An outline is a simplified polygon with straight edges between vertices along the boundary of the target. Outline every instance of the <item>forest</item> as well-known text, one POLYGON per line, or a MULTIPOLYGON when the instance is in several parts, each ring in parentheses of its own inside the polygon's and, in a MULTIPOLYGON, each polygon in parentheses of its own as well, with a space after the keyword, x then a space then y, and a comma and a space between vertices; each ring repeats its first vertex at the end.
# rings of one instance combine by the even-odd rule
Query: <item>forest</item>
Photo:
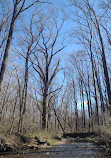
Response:
POLYGON ((78 132, 97 132, 101 133, 103 137, 111 137, 111 62, 111 10, 111 0, 101 0, 97 1, 93 0, 60 0, 62 1, 50 0, 0 0, 0 138, 9 137, 16 134, 29 135, 33 135, 38 132, 49 132, 57 134, 59 133, 78 132))

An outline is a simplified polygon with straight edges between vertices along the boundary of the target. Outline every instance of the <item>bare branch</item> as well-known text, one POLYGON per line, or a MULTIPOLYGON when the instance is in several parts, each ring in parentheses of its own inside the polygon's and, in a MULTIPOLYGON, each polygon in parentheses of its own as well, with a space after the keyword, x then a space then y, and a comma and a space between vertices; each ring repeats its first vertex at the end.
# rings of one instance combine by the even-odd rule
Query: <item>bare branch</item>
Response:
POLYGON ((55 55, 64 49, 66 46, 65 46, 61 48, 53 54, 51 55, 54 56, 55 55))
POLYGON ((40 78, 44 81, 44 77, 42 75, 34 66, 35 65, 32 65, 35 71, 39 74, 40 78))
POLYGON ((62 86, 58 88, 53 91, 52 91, 47 95, 49 95, 56 92, 56 91, 61 90, 61 89, 63 86, 62 84, 62 86))
POLYGON ((20 11, 23 12, 31 7, 38 2, 41 3, 51 4, 53 3, 45 2, 41 2, 38 0, 34 2, 30 5, 22 10, 20 11))
POLYGON ((55 69, 50 79, 48 84, 50 85, 57 72, 59 66, 60 60, 59 60, 55 69))

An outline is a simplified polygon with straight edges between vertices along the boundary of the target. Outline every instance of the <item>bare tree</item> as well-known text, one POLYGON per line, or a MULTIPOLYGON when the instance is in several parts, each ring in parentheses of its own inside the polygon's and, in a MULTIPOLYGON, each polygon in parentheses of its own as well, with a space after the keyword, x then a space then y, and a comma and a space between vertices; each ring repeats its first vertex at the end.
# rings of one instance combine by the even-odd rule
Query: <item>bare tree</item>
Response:
POLYGON ((18 46, 16 46, 14 52, 15 50, 16 54, 23 58, 25 61, 25 66, 24 64, 25 68, 24 71, 25 71, 24 73, 22 85, 22 91, 20 91, 20 96, 21 94, 20 101, 21 99, 20 104, 20 109, 19 113, 20 111, 19 119, 18 132, 21 133, 23 128, 23 117, 25 113, 26 109, 27 96, 28 90, 28 86, 29 72, 29 68, 31 68, 31 65, 30 60, 31 56, 33 53, 34 52, 39 40, 40 32, 37 32, 36 36, 34 31, 33 33, 34 21, 33 22, 35 14, 35 12, 33 16, 32 14, 32 17, 30 21, 29 28, 25 26, 23 30, 24 30, 25 37, 24 35, 24 37, 20 37, 18 44, 18 46))
POLYGON ((48 104, 49 96, 50 94, 56 92, 54 91, 60 90, 61 87, 56 89, 52 91, 49 91, 51 85, 56 75, 61 69, 59 69, 60 61, 60 59, 59 58, 56 64, 53 64, 56 66, 53 66, 53 72, 51 72, 52 70, 52 62, 56 55, 64 49, 64 47, 60 47, 62 48, 58 49, 55 51, 55 47, 57 42, 58 37, 59 39, 59 34, 62 28, 64 20, 63 21, 60 27, 58 27, 57 23, 53 17, 52 21, 53 19, 52 25, 49 27, 47 24, 47 20, 45 23, 41 23, 41 27, 40 30, 42 30, 40 34, 40 40, 38 44, 37 51, 32 55, 34 55, 34 59, 31 59, 32 64, 34 69, 38 74, 42 82, 43 89, 42 87, 43 95, 43 100, 42 104, 43 108, 42 117, 42 128, 45 129, 47 128, 48 124, 48 110, 49 102, 48 104))

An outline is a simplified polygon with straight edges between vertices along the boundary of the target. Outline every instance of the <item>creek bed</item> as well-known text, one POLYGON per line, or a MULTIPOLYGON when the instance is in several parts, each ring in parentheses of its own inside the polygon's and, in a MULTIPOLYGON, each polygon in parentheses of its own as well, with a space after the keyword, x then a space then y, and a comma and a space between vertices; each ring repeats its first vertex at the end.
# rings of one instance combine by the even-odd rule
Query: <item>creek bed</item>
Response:
POLYGON ((19 154, 14 154, 12 155, 11 153, 7 155, 8 154, 0 156, 0 158, 111 158, 111 156, 106 155, 106 153, 104 149, 100 147, 96 147, 98 146, 91 144, 93 143, 85 142, 71 142, 69 143, 57 146, 51 148, 43 149, 35 151, 34 150, 30 151, 26 150, 28 151, 23 151, 23 153, 19 154))

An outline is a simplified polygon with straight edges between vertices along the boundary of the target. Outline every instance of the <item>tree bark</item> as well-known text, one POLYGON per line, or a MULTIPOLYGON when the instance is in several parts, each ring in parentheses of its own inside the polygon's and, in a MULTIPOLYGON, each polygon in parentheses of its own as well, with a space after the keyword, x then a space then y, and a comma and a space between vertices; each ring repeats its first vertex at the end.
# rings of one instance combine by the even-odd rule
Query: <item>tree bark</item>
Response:
POLYGON ((14 28, 16 17, 17 10, 18 6, 18 1, 16 4, 15 2, 13 13, 11 22, 9 31, 8 36, 8 37, 5 50, 2 63, 0 73, 0 92, 2 88, 2 85, 4 77, 7 64, 8 59, 9 51, 11 45, 12 39, 14 28))

